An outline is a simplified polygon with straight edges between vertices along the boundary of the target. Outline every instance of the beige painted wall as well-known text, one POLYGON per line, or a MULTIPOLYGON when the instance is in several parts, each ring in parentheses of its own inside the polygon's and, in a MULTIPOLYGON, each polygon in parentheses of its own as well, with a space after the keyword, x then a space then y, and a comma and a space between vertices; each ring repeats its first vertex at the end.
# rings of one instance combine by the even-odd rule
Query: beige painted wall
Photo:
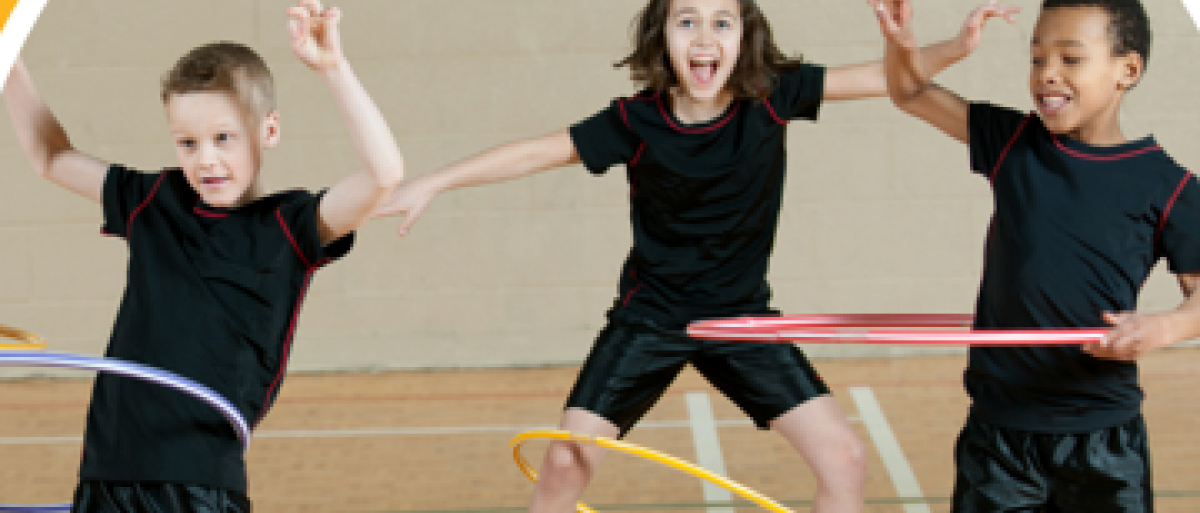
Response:
MULTIPOLYGON (((615 293, 615 278, 630 241, 623 169, 599 180, 571 167, 512 183, 453 192, 438 199, 408 238, 395 237, 395 219, 365 228, 353 255, 319 274, 301 321, 292 369, 319 369, 523 365, 581 361, 615 293)), ((787 312, 967 312, 972 307, 990 201, 987 183, 967 172, 967 149, 895 110, 886 99, 827 106, 819 124, 793 126, 789 145, 792 165, 772 276, 779 308, 787 312)), ((494 144, 567 126, 634 90, 625 73, 610 66, 626 51, 628 27, 642 0, 356 0, 345 3, 345 49, 393 127, 414 176, 494 144)), ((327 186, 356 164, 341 121, 322 83, 290 55, 284 28, 285 0, 177 2, 52 0, 30 38, 24 54, 44 93, 79 147, 102 158, 151 169, 174 164, 157 90, 157 79, 186 49, 218 38, 243 41, 261 50, 277 74, 283 123, 283 144, 269 154, 265 172, 269 188, 327 186)), ((99 207, 38 179, 21 156, 9 123, 0 123, 0 255, 0 321, 40 332, 60 351, 100 353, 123 288, 125 244, 99 235, 99 207)), ((1153 132, 1182 164, 1200 164, 1200 98, 1193 84, 1200 80, 1198 35, 1179 0, 1147 0, 1157 35, 1148 77, 1127 101, 1124 121, 1129 136, 1153 132)), ((870 12, 860 0, 761 0, 782 46, 823 64, 843 64, 878 58, 882 44, 870 12)), ((979 54, 943 75, 942 81, 965 96, 1027 108, 1028 38, 1039 1, 1016 0, 1026 11, 1017 25, 992 24, 979 54)), ((930 42, 954 35, 973 1, 917 0, 920 36, 930 42)), ((1170 276, 1156 275, 1143 301, 1147 309, 1171 308, 1180 297, 1170 276)), ((818 354, 865 354, 863 348, 819 348, 818 354)))

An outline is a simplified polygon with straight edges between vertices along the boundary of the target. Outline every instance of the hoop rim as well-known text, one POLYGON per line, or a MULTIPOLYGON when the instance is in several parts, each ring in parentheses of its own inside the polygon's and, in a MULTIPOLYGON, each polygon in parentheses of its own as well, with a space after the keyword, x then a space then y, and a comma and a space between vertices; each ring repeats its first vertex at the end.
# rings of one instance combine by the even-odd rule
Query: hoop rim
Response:
POLYGON ((176 390, 201 401, 214 408, 228 420, 234 429, 245 451, 248 447, 252 430, 235 406, 211 388, 172 372, 133 362, 109 357, 97 357, 64 353, 33 351, 0 351, 0 366, 24 366, 68 368, 113 374, 148 382, 176 390))
POLYGON ((1000 330, 985 329, 949 330, 924 330, 898 329, 876 330, 863 328, 971 328, 972 316, 964 314, 812 314, 765 317, 757 316, 694 321, 687 328, 688 336, 701 339, 740 342, 777 343, 911 345, 1019 346, 1092 344, 1102 342, 1108 329, 1000 330))
POLYGON ((15 340, 20 341, 17 343, 0 343, 0 350, 25 350, 42 349, 46 347, 45 341, 35 334, 31 332, 18 328, 2 324, 0 324, 0 338, 15 340))
MULTIPOLYGON (((523 444, 533 439, 549 439, 587 443, 652 460, 708 481, 736 493, 762 507, 777 513, 793 513, 791 510, 747 487, 694 464, 658 451, 626 442, 604 437, 595 437, 559 430, 535 430, 520 433, 510 441, 514 459, 524 474, 533 482, 537 482, 538 474, 524 457, 521 451, 523 444)), ((592 509, 582 502, 578 502, 576 506, 577 513, 595 513, 592 509)))
MULTIPOLYGON (((0 351, 0 366, 25 366, 70 368, 114 374, 145 381, 176 390, 203 402, 214 408, 231 423, 242 446, 243 452, 247 451, 252 432, 251 428, 234 405, 215 391, 206 386, 172 372, 128 361, 106 357, 96 357, 64 353, 33 351, 0 351)), ((71 505, 18 505, 0 504, 0 513, 9 513, 43 511, 70 511, 71 505)))

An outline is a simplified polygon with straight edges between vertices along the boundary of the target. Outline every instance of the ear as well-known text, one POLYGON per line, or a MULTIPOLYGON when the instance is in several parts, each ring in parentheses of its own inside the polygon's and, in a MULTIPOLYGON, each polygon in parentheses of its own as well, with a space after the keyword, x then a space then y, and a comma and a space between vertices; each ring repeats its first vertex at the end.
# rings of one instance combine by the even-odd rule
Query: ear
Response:
POLYGON ((1118 78, 1118 89, 1125 91, 1131 89, 1139 83, 1142 78, 1144 72, 1145 66, 1144 58, 1140 53, 1131 51, 1128 55, 1121 57, 1120 70, 1120 75, 1118 78))
POLYGON ((259 137, 262 148, 272 148, 278 144, 280 137, 280 120, 278 112, 273 111, 264 117, 260 125, 260 133, 259 137))

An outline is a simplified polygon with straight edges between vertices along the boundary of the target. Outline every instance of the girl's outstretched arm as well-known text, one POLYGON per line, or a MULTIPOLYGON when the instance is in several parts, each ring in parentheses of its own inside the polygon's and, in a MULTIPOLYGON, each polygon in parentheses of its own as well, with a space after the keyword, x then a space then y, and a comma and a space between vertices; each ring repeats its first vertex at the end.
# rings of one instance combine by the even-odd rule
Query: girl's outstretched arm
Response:
POLYGON ((399 230, 404 235, 420 216, 429 202, 436 194, 453 189, 514 179, 550 169, 579 163, 580 159, 569 131, 564 129, 544 136, 510 143, 495 147, 412 181, 400 187, 385 205, 375 212, 375 216, 404 215, 404 220, 399 230))
MULTIPOLYGON (((843 101, 888 96, 888 86, 886 68, 886 60, 883 60, 831 68, 827 71, 823 101, 843 101)), ((917 49, 915 57, 921 61, 921 67, 933 76, 966 56, 957 40, 949 40, 917 49)))
MULTIPOLYGON (((930 78, 972 53, 978 48, 984 23, 989 17, 1004 17, 1011 22, 1013 14, 1020 12, 1018 7, 1000 4, 991 0, 973 11, 967 19, 958 36, 953 39, 914 50, 914 56, 921 70, 930 78)), ((884 96, 889 95, 886 60, 831 68, 827 72, 824 101, 841 101, 884 96)), ((872 5, 891 4, 890 13, 906 8, 903 2, 890 2, 886 0, 871 0, 872 5)))

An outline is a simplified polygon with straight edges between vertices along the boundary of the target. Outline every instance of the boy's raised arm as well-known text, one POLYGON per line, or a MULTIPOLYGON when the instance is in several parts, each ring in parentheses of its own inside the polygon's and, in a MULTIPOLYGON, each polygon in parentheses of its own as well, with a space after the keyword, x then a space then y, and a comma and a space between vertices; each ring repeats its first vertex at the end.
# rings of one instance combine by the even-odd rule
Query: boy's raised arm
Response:
POLYGON ((46 104, 37 90, 22 60, 18 58, 3 90, 10 116, 23 149, 38 174, 65 188, 97 202, 102 202, 104 182, 108 167, 107 163, 78 151, 73 147, 66 133, 46 104))
POLYGON ((322 242, 328 243, 358 228, 388 198, 403 178, 404 168, 403 158, 385 119, 353 71, 342 53, 338 29, 341 13, 337 8, 324 9, 317 0, 306 0, 288 10, 292 49, 302 61, 321 75, 329 86, 345 118, 358 154, 365 168, 344 178, 330 189, 322 199, 319 209, 322 242))
MULTIPOLYGON (((881 30, 887 41, 885 60, 888 93, 898 108, 925 121, 963 143, 970 143, 969 124, 969 102, 932 82, 926 59, 922 59, 912 31, 912 9, 910 0, 871 0, 879 20, 881 30)), ((1018 11, 1015 7, 999 5, 992 0, 972 12, 957 40, 962 51, 959 58, 964 57, 978 47, 982 28, 987 19, 993 17, 1003 17, 1011 21, 1011 15, 1018 11)))
MULTIPOLYGON (((997 4, 991 0, 971 13, 957 37, 921 48, 912 46, 911 57, 925 74, 926 78, 930 78, 972 53, 978 47, 983 21, 992 16, 999 16, 1011 19, 1011 15, 1020 11, 1017 7, 997 4)), ((885 96, 889 94, 886 57, 885 60, 831 68, 827 72, 824 101, 840 101, 885 96)), ((882 5, 890 0, 872 0, 873 5, 882 5)))

